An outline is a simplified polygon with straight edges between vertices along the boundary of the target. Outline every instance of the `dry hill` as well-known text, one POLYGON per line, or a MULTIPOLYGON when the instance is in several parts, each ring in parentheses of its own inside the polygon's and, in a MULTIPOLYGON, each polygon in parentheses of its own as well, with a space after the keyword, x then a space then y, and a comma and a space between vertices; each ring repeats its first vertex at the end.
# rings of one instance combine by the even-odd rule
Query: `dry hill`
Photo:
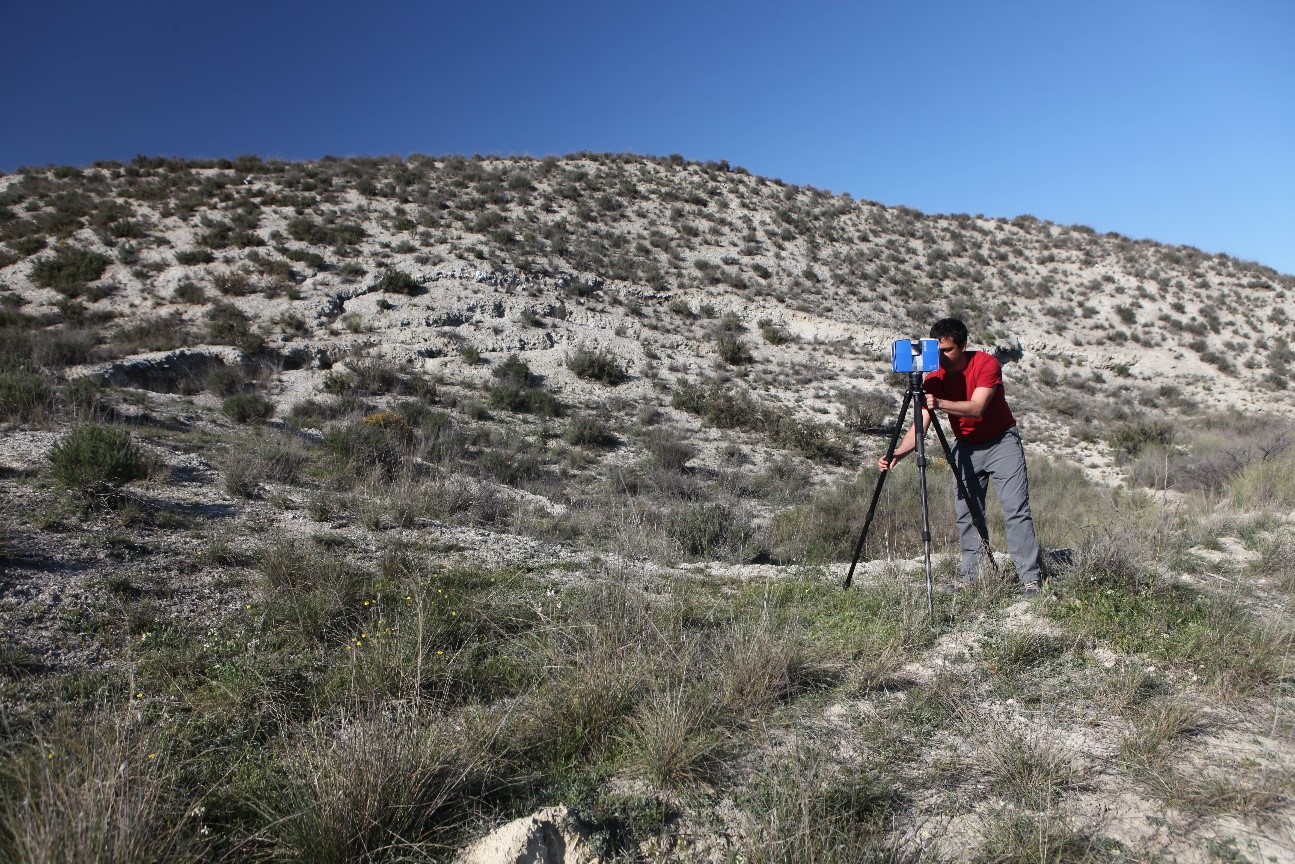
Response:
MULTIPOLYGON (((1284 860, 1293 855, 1290 599, 1295 588, 1290 332, 1295 278, 1227 257, 1020 217, 931 216, 757 177, 725 164, 583 153, 562 159, 326 159, 316 163, 155 160, 25 170, 0 178, 0 567, 5 762, 0 859, 78 860, 109 843, 127 860, 312 857, 335 861, 444 858, 492 826, 548 805, 569 805, 549 842, 605 860, 1284 860), (887 346, 949 313, 966 320, 976 346, 997 351, 1030 452, 1036 516, 1045 545, 1076 550, 1041 600, 1022 601, 1000 584, 940 593, 930 621, 917 569, 916 476, 901 470, 888 485, 861 589, 838 589, 903 386, 888 373, 887 346)), ((948 472, 934 468, 940 582, 951 582, 948 472)))

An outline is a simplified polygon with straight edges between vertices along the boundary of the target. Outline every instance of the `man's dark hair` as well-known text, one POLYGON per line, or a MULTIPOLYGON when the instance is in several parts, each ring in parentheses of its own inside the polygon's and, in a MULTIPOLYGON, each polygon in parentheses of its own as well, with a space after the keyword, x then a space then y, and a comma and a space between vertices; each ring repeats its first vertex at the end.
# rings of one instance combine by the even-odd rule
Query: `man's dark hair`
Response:
POLYGON ((954 318, 945 318, 933 323, 930 332, 930 338, 938 339, 951 338, 956 345, 965 345, 968 339, 968 329, 962 321, 954 318))

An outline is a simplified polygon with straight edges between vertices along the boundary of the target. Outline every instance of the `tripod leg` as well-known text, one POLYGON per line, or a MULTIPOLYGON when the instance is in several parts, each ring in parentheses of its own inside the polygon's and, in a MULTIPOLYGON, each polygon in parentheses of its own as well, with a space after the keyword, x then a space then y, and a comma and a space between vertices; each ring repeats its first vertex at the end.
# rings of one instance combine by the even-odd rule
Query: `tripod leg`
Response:
MULTIPOLYGON (((884 471, 879 474, 873 493, 863 528, 860 534, 854 550, 851 562, 843 587, 847 589, 851 587, 853 575, 864 546, 867 534, 874 517, 880 494, 888 471, 884 471)), ((904 425, 905 416, 912 397, 912 393, 906 392, 896 425, 891 437, 886 453, 887 462, 892 458, 904 425)))
POLYGON ((924 396, 921 385, 921 373, 913 373, 911 381, 911 392, 915 395, 914 420, 916 453, 919 470, 919 495, 922 519, 921 530, 924 547, 924 569, 928 603, 928 613, 934 623, 933 590, 933 581, 931 559, 931 539, 925 451, 924 442, 926 431, 923 427, 923 416, 925 411, 924 396))
POLYGON ((999 568, 994 558, 990 544, 986 519, 977 501, 971 494, 966 485, 938 419, 932 417, 932 425, 936 432, 947 460, 953 472, 959 493, 966 502, 974 524, 982 541, 983 550, 996 575, 1001 575, 999 568))

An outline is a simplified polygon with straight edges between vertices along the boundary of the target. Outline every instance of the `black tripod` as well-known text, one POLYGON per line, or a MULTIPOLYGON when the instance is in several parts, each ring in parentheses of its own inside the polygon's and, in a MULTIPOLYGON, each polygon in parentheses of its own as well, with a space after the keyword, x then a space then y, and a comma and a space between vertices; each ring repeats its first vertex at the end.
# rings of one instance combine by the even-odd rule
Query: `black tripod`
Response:
MULTIPOLYGON (((933 592, 930 521, 928 505, 924 423, 925 393, 922 387, 923 372, 909 372, 910 380, 885 457, 887 462, 893 458, 909 406, 913 406, 915 437, 915 449, 919 471, 919 493, 922 519, 921 534, 924 544, 925 573, 929 611, 933 615, 933 592)), ((969 493, 938 419, 932 413, 931 422, 956 480, 959 493, 967 503, 975 526, 981 538, 984 551, 992 567, 997 570, 990 547, 987 525, 978 503, 969 493)), ((879 474, 863 528, 856 545, 844 587, 849 588, 871 524, 888 470, 879 474)))

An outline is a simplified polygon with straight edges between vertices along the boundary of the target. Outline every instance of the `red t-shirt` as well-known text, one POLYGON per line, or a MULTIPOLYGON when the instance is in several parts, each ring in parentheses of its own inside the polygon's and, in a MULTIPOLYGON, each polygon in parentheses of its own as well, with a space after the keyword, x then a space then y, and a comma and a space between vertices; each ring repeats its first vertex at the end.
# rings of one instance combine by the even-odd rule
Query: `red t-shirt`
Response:
POLYGON ((967 364, 962 372, 951 372, 943 368, 927 374, 923 384, 924 390, 942 400, 955 401, 969 401, 977 388, 984 387, 994 388, 994 392, 980 418, 948 416, 955 437, 973 444, 992 441, 1017 424, 1005 398, 1000 365, 994 355, 981 351, 966 351, 967 364))

